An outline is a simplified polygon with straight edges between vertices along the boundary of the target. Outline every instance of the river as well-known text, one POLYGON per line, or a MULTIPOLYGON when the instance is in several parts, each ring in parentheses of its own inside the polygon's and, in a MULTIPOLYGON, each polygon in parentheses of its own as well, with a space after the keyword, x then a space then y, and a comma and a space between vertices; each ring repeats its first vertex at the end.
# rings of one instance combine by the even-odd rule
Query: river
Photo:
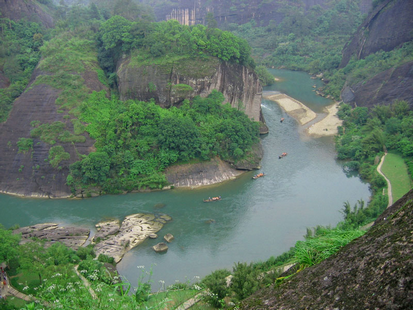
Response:
MULTIPOLYGON (((335 225, 343 218, 339 211, 346 200, 353 204, 360 199, 368 200, 370 195, 368 186, 355 177, 347 177, 343 172, 341 164, 335 160, 333 138, 311 138, 306 135, 294 119, 285 114, 276 103, 263 99, 262 108, 270 133, 262 138, 265 155, 262 162, 262 171, 266 173, 265 177, 255 180, 250 179, 257 172, 247 172, 235 180, 199 189, 177 189, 166 191, 99 197, 81 200, 62 199, 58 200, 21 198, 0 194, 1 223, 7 228, 15 224, 22 226, 46 222, 81 225, 93 229, 97 222, 107 218, 120 218, 138 212, 161 212, 172 216, 173 220, 160 231, 158 239, 148 240, 128 253, 118 265, 118 271, 135 286, 142 270, 136 266, 145 266, 146 271, 152 268, 153 289, 157 290, 161 286, 160 281, 165 281, 167 285, 176 282, 192 281, 198 276, 202 277, 219 268, 231 269, 234 263, 265 260, 283 253, 301 239, 306 232, 306 228, 318 225, 335 225), (156 253, 151 249, 165 233, 172 233, 175 237, 165 254, 156 253), (220 195, 224 198, 220 202, 202 203, 204 198, 220 195), (289 155, 281 160, 277 156, 285 151, 289 155), (161 210, 154 207, 158 204, 166 204, 161 210), (286 119, 282 124, 279 120, 282 116, 286 119)), ((283 92, 301 101, 318 112, 331 102, 314 94, 312 85, 321 82, 312 80, 304 73, 280 70, 270 70, 276 76, 281 77, 283 81, 265 89, 283 92)))

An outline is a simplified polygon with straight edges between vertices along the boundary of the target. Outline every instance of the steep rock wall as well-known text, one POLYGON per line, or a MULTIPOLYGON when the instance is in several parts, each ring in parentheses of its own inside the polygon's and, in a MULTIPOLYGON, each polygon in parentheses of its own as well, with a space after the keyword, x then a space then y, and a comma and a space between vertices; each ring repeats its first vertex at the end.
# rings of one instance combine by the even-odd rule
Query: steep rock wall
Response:
POLYGON ((303 270, 279 285, 273 285, 269 288, 263 289, 244 301, 240 304, 240 309, 410 309, 413 302, 413 279, 412 275, 413 265, 413 204, 413 190, 412 190, 386 210, 375 222, 372 228, 363 236, 354 240, 338 252, 319 264, 303 270))
MULTIPOLYGON (((66 184, 66 178, 69 172, 69 164, 79 160, 81 155, 90 153, 93 149, 94 142, 86 132, 81 135, 85 136, 85 143, 62 143, 58 141, 55 145, 61 145, 70 156, 70 160, 63 160, 59 165, 60 169, 53 168, 48 161, 49 151, 51 146, 37 138, 33 138, 33 149, 20 153, 17 144, 20 138, 30 138, 30 131, 33 130, 32 121, 37 121, 48 124, 58 121, 65 123, 66 129, 73 132, 73 125, 65 113, 58 112, 59 107, 55 102, 61 91, 45 84, 33 85, 39 75, 49 74, 36 69, 26 90, 13 104, 13 108, 6 122, 0 124, 0 192, 22 196, 43 197, 67 197, 71 194, 69 188, 66 184)), ((106 88, 99 81, 96 72, 87 70, 83 75, 87 86, 96 85, 90 91, 94 90, 99 91, 106 88)))
POLYGON ((32 0, 0 0, 0 10, 2 18, 8 18, 12 20, 19 20, 26 17, 29 21, 38 22, 44 25, 45 27, 50 28, 54 26, 54 22, 52 17, 48 14, 32 0))
POLYGON ((215 89, 223 93, 226 101, 236 108, 243 110, 248 116, 256 121, 264 121, 261 112, 261 104, 262 88, 255 72, 247 67, 237 64, 222 62, 215 58, 201 59, 185 59, 160 65, 135 65, 130 57, 126 57, 119 63, 117 71, 120 95, 122 100, 135 99, 146 101, 154 98, 156 103, 164 107, 169 107, 180 104, 186 98, 192 98, 198 95, 205 97, 215 89), (179 91, 179 84, 189 85, 193 91, 179 91))
MULTIPOLYGON (((262 0, 240 1, 210 0, 176 0, 167 2, 162 0, 143 0, 143 2, 153 6, 157 21, 175 19, 185 25, 206 24, 206 16, 208 12, 212 12, 220 28, 227 23, 244 24, 254 19, 258 26, 267 26, 271 20, 277 24, 283 20, 284 16, 282 12, 283 8, 294 5, 307 10, 316 5, 328 6, 330 2, 326 0, 304 0, 299 2, 295 1, 266 1, 262 0)), ((362 13, 367 13, 371 6, 372 0, 360 0, 360 9, 362 13)))
POLYGON ((346 66, 350 60, 354 55, 357 59, 362 59, 373 53, 381 50, 386 51, 390 51, 404 43, 413 40, 413 1, 409 0, 386 0, 374 8, 374 9, 360 26, 350 42, 343 50, 343 57, 340 66, 341 68, 346 66))
POLYGON ((358 83, 358 84, 344 88, 342 94, 342 98, 345 103, 352 103, 356 106, 362 106, 371 108, 375 105, 390 105, 395 99, 408 101, 411 109, 413 109, 413 62, 409 62, 396 68, 392 68, 380 73, 367 81, 358 83))

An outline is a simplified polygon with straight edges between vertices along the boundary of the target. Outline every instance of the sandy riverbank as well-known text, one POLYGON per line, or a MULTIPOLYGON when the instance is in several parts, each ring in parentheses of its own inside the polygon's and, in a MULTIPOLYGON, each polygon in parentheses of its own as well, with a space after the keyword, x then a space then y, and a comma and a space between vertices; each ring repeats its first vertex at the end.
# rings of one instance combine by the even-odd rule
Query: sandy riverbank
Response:
POLYGON ((315 136, 328 136, 337 135, 338 131, 337 127, 342 125, 342 121, 337 117, 338 107, 339 103, 335 103, 327 107, 326 108, 327 116, 320 121, 310 126, 307 130, 308 134, 315 136))
MULTIPOLYGON (((318 115, 316 113, 302 103, 295 99, 284 94, 271 94, 263 97, 266 99, 277 102, 283 110, 300 123, 300 125, 304 125, 315 119, 318 115)), ((335 103, 325 108, 325 112, 327 113, 326 117, 325 117, 316 123, 311 125, 306 131, 309 135, 317 137, 324 136, 329 136, 336 135, 338 132, 337 127, 342 125, 342 122, 336 115, 338 111, 338 103, 335 103)))
POLYGON ((264 98, 273 101, 277 102, 281 107, 286 112, 291 116, 297 120, 301 125, 303 125, 315 119, 317 114, 306 106, 297 100, 284 94, 276 94, 274 95, 264 96, 264 98))

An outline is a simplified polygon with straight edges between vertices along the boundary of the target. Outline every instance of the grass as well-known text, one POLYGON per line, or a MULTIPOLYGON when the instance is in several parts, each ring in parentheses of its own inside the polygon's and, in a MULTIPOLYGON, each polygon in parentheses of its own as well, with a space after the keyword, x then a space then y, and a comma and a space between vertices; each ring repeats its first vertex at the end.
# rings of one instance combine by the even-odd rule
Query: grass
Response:
POLYGON ((175 290, 164 292, 158 293, 150 296, 149 300, 144 304, 149 310, 151 307, 155 307, 160 304, 166 299, 167 301, 165 309, 174 309, 176 308, 200 292, 197 290, 186 290, 175 290))
POLYGON ((392 191, 393 201, 397 201, 399 199, 405 194, 412 188, 412 183, 407 171, 407 167, 403 159, 400 155, 393 153, 388 153, 382 166, 382 171, 389 180, 392 186, 392 191))

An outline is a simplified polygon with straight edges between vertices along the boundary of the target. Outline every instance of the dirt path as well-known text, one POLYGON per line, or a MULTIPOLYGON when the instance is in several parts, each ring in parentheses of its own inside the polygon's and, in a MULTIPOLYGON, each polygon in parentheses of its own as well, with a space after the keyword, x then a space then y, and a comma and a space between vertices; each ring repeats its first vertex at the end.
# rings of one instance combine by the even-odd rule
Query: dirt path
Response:
POLYGON ((96 294, 92 288, 88 280, 79 273, 78 269, 79 265, 73 266, 76 273, 83 282, 86 288, 88 288, 89 292, 93 299, 98 299, 98 298, 96 294))
POLYGON ((382 157, 379 164, 377 168, 378 173, 384 177, 388 185, 388 205, 387 207, 391 206, 393 204, 392 189, 390 180, 382 173, 381 168, 385 158, 387 154, 386 152, 382 157))

